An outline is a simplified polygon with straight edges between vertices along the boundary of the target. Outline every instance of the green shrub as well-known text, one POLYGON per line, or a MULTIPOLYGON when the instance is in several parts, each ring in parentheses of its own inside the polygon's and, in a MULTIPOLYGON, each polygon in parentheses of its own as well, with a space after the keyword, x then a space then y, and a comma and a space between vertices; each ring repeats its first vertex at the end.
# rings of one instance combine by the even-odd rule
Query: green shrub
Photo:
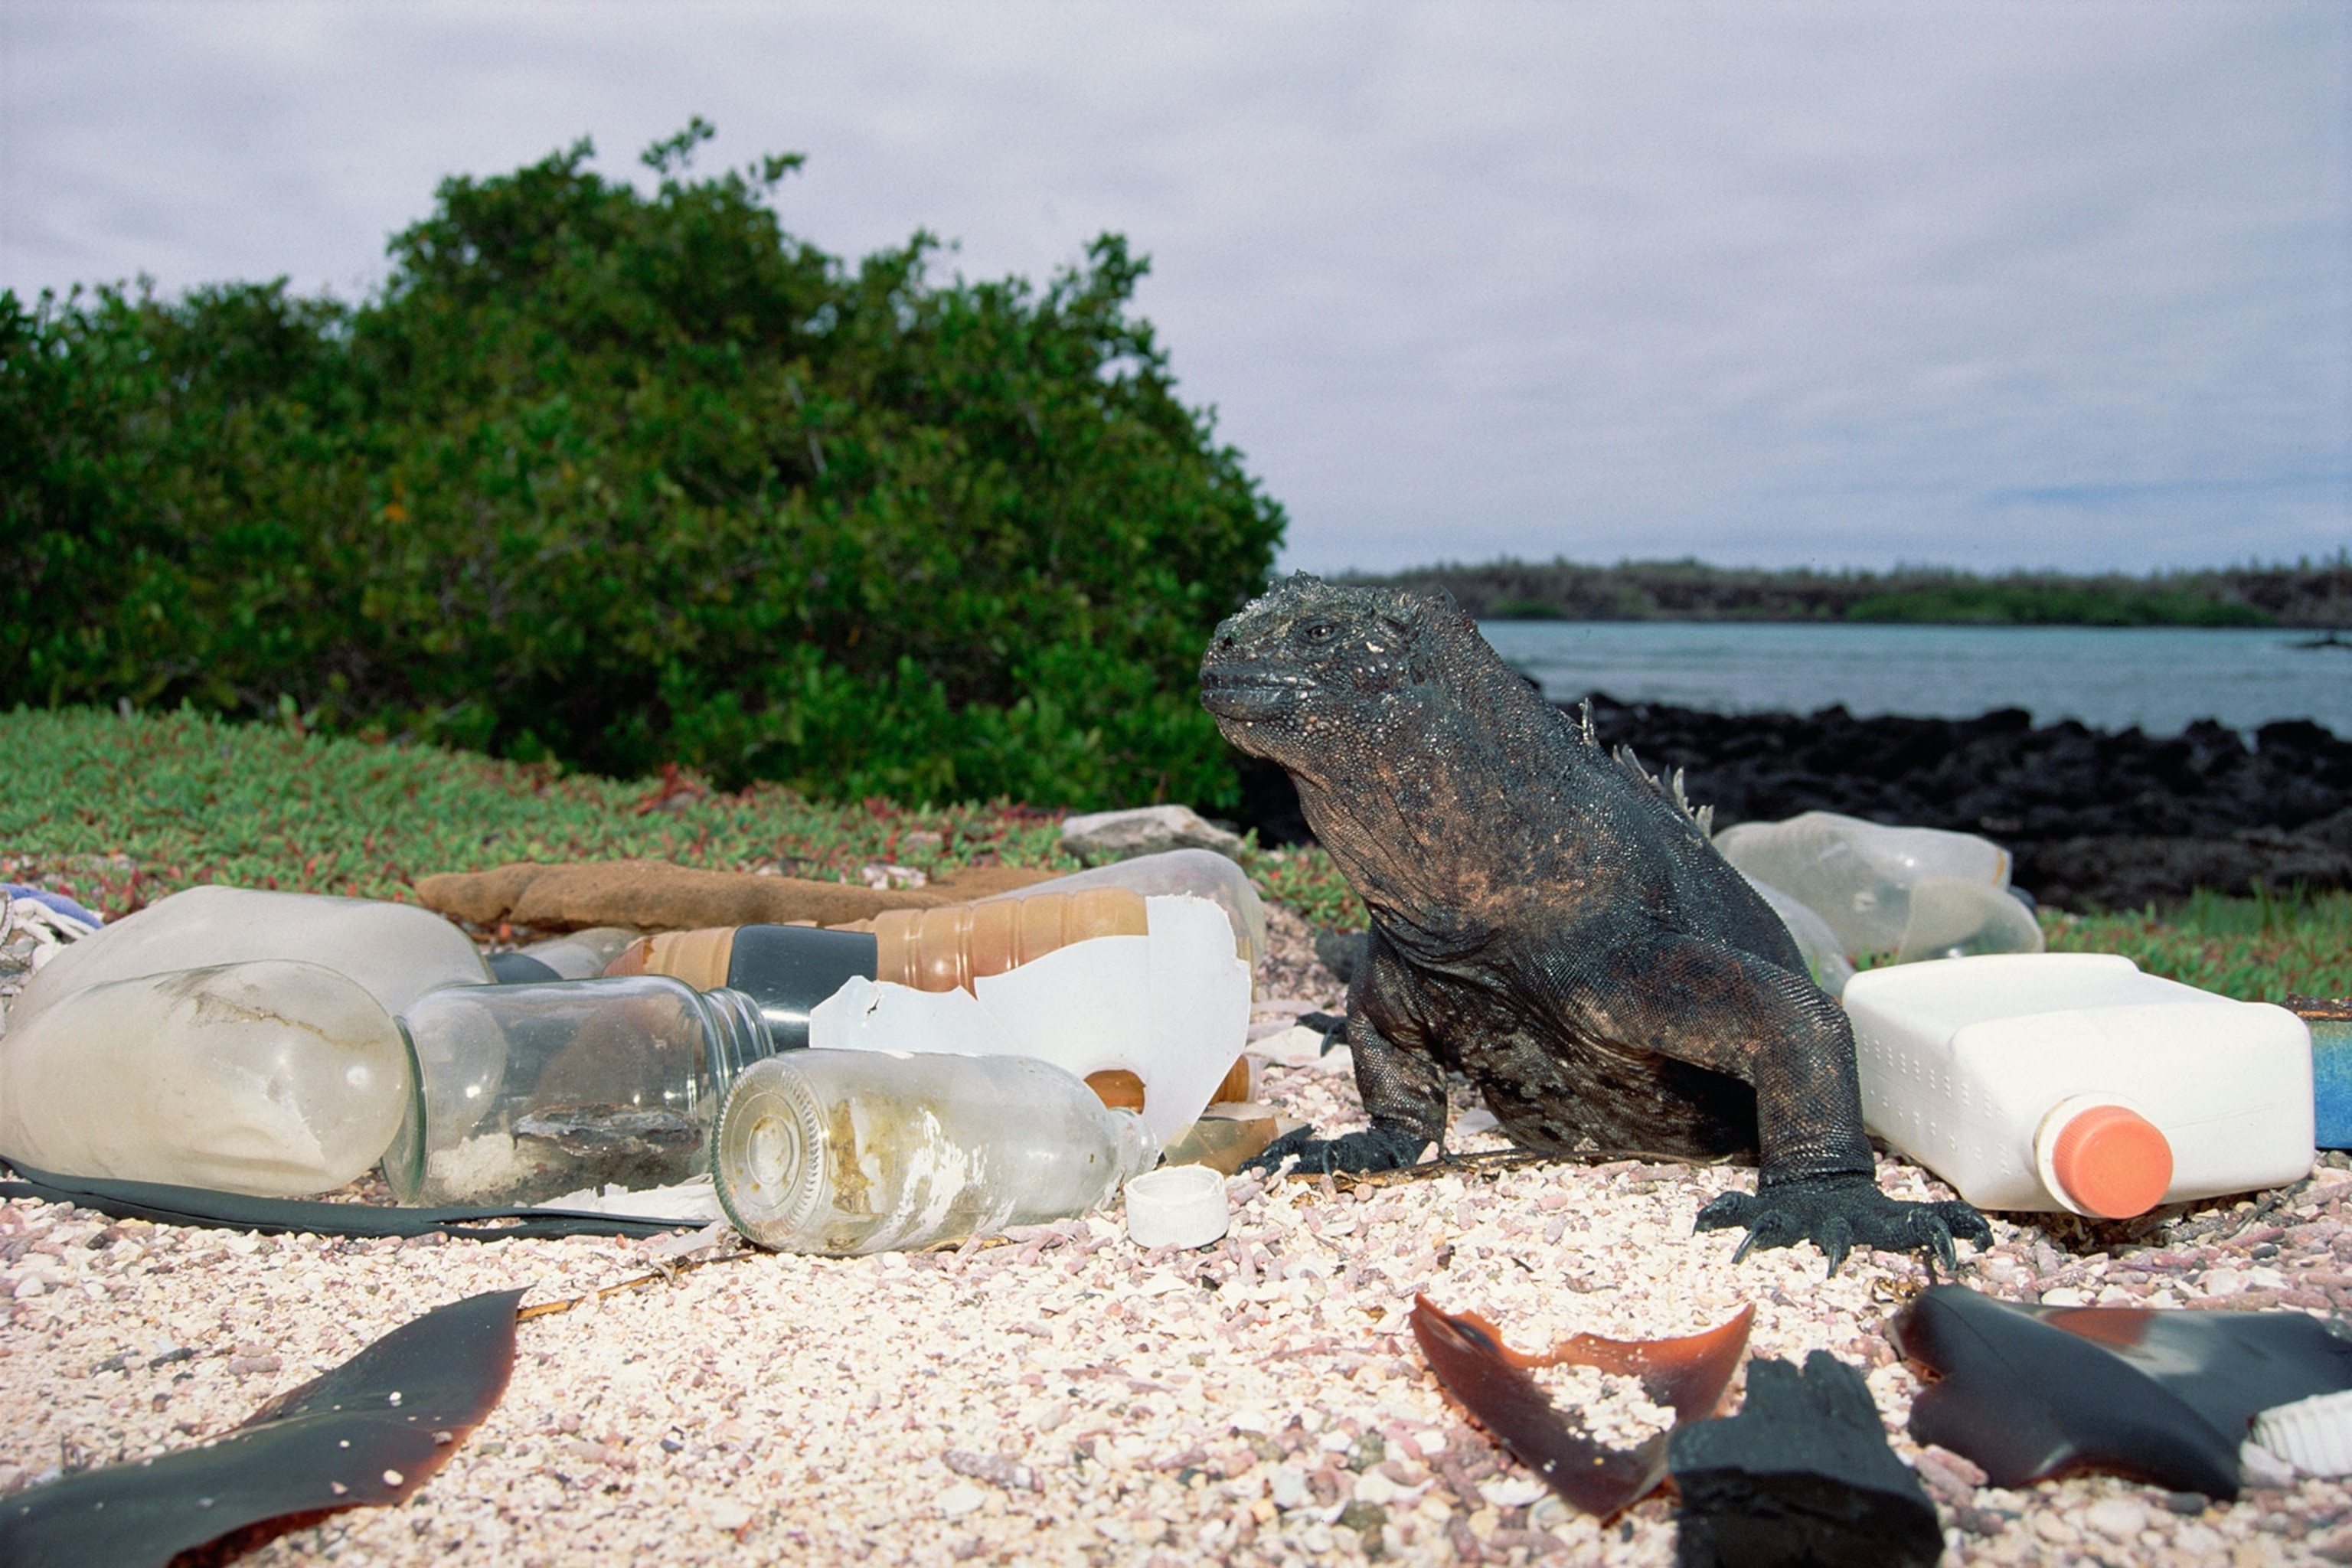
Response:
POLYGON ((445 181, 432 216, 394 238, 389 282, 357 307, 243 283, 163 300, 111 288, 26 304, 0 293, 1 690, 45 705, 130 700, 448 744, 628 777, 678 760, 729 784, 768 778, 823 798, 965 799, 1001 795, 1077 805, 1232 798, 1228 755, 1192 694, 1192 669, 1212 626, 1264 582, 1284 521, 1201 411, 1182 405, 1150 326, 1127 310, 1145 264, 1111 235, 1050 283, 932 281, 928 236, 850 268, 782 232, 770 200, 795 158, 709 179, 685 177, 700 122, 646 154, 662 177, 651 196, 586 171, 587 142, 506 176, 445 181))

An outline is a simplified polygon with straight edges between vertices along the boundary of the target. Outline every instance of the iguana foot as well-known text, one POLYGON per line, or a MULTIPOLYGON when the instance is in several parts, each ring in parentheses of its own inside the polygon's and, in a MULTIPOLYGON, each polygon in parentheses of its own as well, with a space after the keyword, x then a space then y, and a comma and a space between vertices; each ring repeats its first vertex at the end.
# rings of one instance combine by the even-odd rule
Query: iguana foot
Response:
POLYGON ((1309 1129, 1300 1128, 1275 1141, 1243 1167, 1246 1170, 1278 1170, 1290 1155, 1299 1156, 1296 1171, 1306 1175, 1391 1170, 1413 1164, 1432 1142, 1429 1138, 1393 1128, 1373 1127, 1329 1140, 1313 1138, 1309 1129))
POLYGON ((1888 1198, 1869 1175, 1854 1173, 1772 1181, 1760 1179, 1756 1194, 1727 1191, 1706 1205, 1696 1218, 1696 1232, 1740 1226, 1748 1231, 1732 1259, 1739 1262, 1751 1249, 1786 1247, 1808 1239, 1817 1244, 1826 1257, 1833 1276, 1853 1246, 1899 1253, 1927 1248, 1948 1272, 1957 1272, 1955 1237, 1985 1246, 1992 1239, 1987 1223, 1973 1206, 1959 1201, 1913 1203, 1888 1198))

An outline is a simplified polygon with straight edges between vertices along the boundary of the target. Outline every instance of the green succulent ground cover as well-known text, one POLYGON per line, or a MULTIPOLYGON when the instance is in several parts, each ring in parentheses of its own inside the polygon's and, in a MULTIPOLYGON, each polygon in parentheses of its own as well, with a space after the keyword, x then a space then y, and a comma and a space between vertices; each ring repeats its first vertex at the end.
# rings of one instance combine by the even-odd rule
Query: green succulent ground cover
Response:
MULTIPOLYGON (((416 745, 375 743, 303 733, 289 725, 239 725, 192 711, 123 716, 92 708, 1 712, 0 873, 33 877, 116 915, 194 883, 215 882, 393 899, 411 898, 415 878, 509 862, 646 856, 717 869, 773 866, 786 873, 851 880, 866 863, 893 862, 937 871, 985 861, 1076 868, 1057 848, 1059 814, 1010 803, 904 807, 884 801, 820 805, 766 784, 732 793, 704 789, 686 776, 620 781, 416 745)), ((2352 994, 2352 894, 2241 900, 2202 893, 2179 910, 2093 916, 2044 912, 2053 950, 2122 952, 2150 971, 2244 999, 2352 994)), ((1249 850, 1244 860, 1263 893, 1323 929, 1360 929, 1362 908, 1320 849, 1249 850)))

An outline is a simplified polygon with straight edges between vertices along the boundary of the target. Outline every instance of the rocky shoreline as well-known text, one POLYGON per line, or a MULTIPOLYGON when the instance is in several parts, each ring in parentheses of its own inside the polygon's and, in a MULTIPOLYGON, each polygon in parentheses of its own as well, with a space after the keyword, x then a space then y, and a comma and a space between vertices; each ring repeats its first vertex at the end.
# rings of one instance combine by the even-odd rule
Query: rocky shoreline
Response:
MULTIPOLYGON (((1717 826, 1824 808, 1874 820, 1974 832, 2000 843, 2016 856, 2015 882, 2044 903, 2079 911, 2133 908, 2182 899, 2200 887, 2234 894, 2352 888, 2352 743, 2307 721, 2266 724, 2249 738, 2206 720, 2173 738, 2094 730, 2073 721, 2036 727, 2024 710, 2004 710, 1967 720, 1853 716, 1839 707, 1811 713, 1722 714, 1656 704, 1628 704, 1597 693, 1591 700, 1593 725, 1604 745, 1630 745, 1653 771, 1683 770, 1691 800, 1714 806, 1717 826)), ((1239 820, 1269 844, 1312 841, 1286 777, 1267 764, 1246 763, 1239 820)))

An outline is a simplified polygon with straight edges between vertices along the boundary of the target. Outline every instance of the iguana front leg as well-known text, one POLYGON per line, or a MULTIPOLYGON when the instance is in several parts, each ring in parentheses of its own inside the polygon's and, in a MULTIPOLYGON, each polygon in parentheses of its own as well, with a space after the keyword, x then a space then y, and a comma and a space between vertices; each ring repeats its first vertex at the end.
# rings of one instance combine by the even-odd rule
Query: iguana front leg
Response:
POLYGON ((1276 1169, 1295 1153, 1299 1171, 1316 1174, 1393 1169, 1413 1164, 1433 1142, 1442 1141, 1448 1115, 1444 1074, 1422 1032, 1382 985, 1383 978, 1392 985, 1402 974, 1396 959, 1375 929, 1349 989, 1347 1032, 1358 1088, 1371 1123, 1366 1130, 1327 1140, 1312 1137, 1312 1129, 1299 1129, 1276 1141, 1249 1163, 1251 1168, 1276 1169))
POLYGON ((1874 1160, 1864 1132, 1851 1026, 1843 1009, 1803 976, 1722 942, 1680 935, 1610 945, 1604 974, 1559 977, 1577 993, 1585 1017, 1616 1041, 1744 1079, 1755 1089, 1760 1167, 1755 1194, 1724 1193, 1696 1218, 1698 1231, 1741 1226, 1748 1232, 1737 1255, 1811 1240, 1822 1248, 1833 1273, 1854 1245, 1891 1251, 1928 1250, 1949 1269, 1956 1267, 1954 1237, 1989 1244, 1990 1229, 1972 1205, 1954 1201, 1921 1204, 1891 1200, 1876 1186, 1874 1160))

